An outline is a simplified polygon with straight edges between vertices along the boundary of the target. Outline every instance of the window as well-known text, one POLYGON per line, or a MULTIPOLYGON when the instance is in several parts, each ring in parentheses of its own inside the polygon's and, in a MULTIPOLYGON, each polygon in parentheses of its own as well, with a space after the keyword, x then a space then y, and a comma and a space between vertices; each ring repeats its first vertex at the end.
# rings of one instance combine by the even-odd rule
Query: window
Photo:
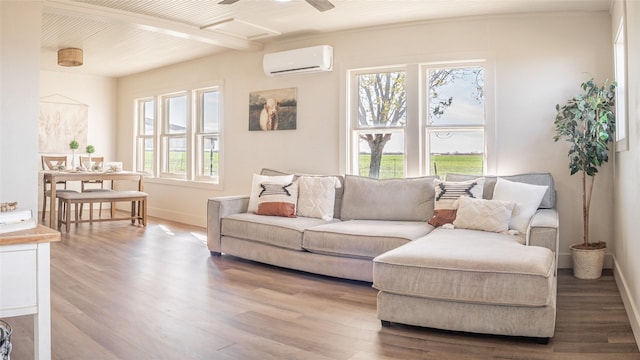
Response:
POLYGON ((406 119, 406 99, 405 82, 406 72, 401 69, 389 69, 389 70, 354 74, 356 87, 355 96, 354 121, 352 128, 353 157, 352 162, 353 170, 357 169, 358 175, 376 178, 396 178, 405 176, 405 170, 404 142, 406 119))
POLYGON ((136 167, 137 171, 150 174, 153 174, 154 170, 154 142, 154 131, 156 122, 155 103, 154 99, 144 99, 138 101, 137 152, 136 167))
POLYGON ((616 95, 616 147, 617 151, 623 151, 628 149, 627 130, 627 114, 626 109, 627 105, 626 86, 626 78, 627 74, 626 67, 626 55, 625 30, 623 19, 620 23, 616 36, 614 46, 615 76, 617 84, 616 95))
POLYGON ((220 183, 220 131, 221 127, 220 110, 220 86, 159 95, 137 100, 137 122, 136 169, 158 178, 177 179, 216 183, 220 183))
POLYGON ((198 112, 197 116, 198 122, 198 128, 196 129, 197 147, 197 178, 211 181, 217 179, 219 175, 219 98, 219 92, 214 89, 206 89, 198 92, 198 112))
POLYGON ((487 131, 488 124, 494 124, 486 118, 493 110, 486 107, 485 92, 490 88, 485 84, 486 61, 475 61, 459 63, 413 64, 399 67, 350 71, 348 77, 350 94, 348 122, 347 173, 376 178, 392 178, 422 175, 438 175, 442 178, 449 172, 481 175, 487 171, 487 138, 492 133, 487 131))
POLYGON ((427 146, 426 156, 430 174, 444 177, 448 172, 467 174, 484 174, 485 137, 484 132, 485 124, 484 93, 484 69, 479 66, 465 66, 463 67, 425 67, 425 98, 427 112, 424 116, 427 120, 425 129, 427 146))
POLYGON ((162 147, 162 172, 165 177, 169 177, 186 178, 187 171, 188 151, 187 133, 190 131, 187 120, 188 116, 187 98, 187 94, 163 96, 163 106, 162 118, 163 122, 162 147))

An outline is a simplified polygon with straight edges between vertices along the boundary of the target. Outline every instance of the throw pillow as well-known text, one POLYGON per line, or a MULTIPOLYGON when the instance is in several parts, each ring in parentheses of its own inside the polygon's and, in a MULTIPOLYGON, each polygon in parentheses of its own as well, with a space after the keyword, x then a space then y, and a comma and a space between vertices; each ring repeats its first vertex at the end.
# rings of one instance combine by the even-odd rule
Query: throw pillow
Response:
POLYGON ((287 184, 269 183, 260 183, 261 190, 259 194, 258 207, 256 214, 261 215, 266 215, 288 217, 296 217, 296 206, 298 194, 298 186, 297 182, 287 184))
POLYGON ((258 197, 261 190, 260 184, 264 182, 268 182, 282 184, 287 184, 292 182, 294 175, 276 176, 270 176, 254 174, 253 177, 250 195, 247 213, 256 213, 258 206, 258 197))
POLYGON ((330 176, 325 177, 317 176, 300 176, 298 180, 299 191, 297 207, 297 215, 305 217, 319 218, 323 220, 328 221, 334 217, 335 189, 341 187, 341 183, 336 177, 330 176))
POLYGON ((434 216, 427 222, 431 225, 435 227, 439 227, 445 224, 452 224, 456 217, 457 210, 453 209, 441 209, 434 211, 434 216))
POLYGON ((525 233, 528 227, 530 220, 537 210, 547 190, 548 186, 540 185, 535 185, 510 181, 498 177, 494 190, 493 197, 494 200, 510 201, 516 204, 513 215, 510 222, 509 228, 519 231, 521 233, 525 233))
POLYGON ((460 197, 458 201, 459 202, 456 217, 453 223, 455 228, 479 230, 502 233, 508 232, 509 224, 514 206, 514 203, 505 201, 478 199, 467 197, 460 197))
POLYGON ((456 209, 456 200, 462 196, 468 196, 473 198, 482 199, 483 195, 483 190, 485 179, 483 178, 478 178, 473 180, 455 182, 451 181, 442 181, 438 179, 434 179, 435 195, 435 203, 434 208, 435 210, 446 209, 456 209))
POLYGON ((433 216, 434 200, 434 192, 433 181, 435 177, 425 177, 381 180, 351 175, 346 175, 345 178, 341 212, 341 220, 380 220, 403 221, 426 221, 433 216))
POLYGON ((439 178, 434 180, 435 195, 434 212, 434 216, 427 222, 431 225, 437 227, 445 224, 452 223, 456 216, 457 201, 459 197, 464 196, 481 199, 483 195, 483 189, 485 180, 484 177, 465 181, 441 181, 439 178))

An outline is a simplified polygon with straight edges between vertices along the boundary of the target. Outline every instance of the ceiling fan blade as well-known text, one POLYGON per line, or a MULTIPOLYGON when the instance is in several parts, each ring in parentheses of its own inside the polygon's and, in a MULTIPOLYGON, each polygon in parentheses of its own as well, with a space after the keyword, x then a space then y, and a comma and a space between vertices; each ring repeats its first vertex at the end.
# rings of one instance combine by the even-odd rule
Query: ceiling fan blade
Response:
POLYGON ((223 0, 218 3, 218 4, 229 5, 235 3, 240 0, 223 0))
POLYGON ((318 10, 322 12, 332 9, 335 7, 330 1, 326 0, 307 0, 305 1, 314 7, 318 10))

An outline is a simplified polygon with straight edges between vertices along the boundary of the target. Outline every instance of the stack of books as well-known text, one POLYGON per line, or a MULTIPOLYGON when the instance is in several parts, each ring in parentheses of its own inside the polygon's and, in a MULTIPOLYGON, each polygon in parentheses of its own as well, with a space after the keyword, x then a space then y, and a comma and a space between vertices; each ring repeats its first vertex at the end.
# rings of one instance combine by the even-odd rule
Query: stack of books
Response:
POLYGON ((18 231, 31 229, 36 227, 37 223, 35 219, 33 219, 32 212, 31 210, 16 209, 11 211, 6 211, 0 212, 0 234, 18 231))

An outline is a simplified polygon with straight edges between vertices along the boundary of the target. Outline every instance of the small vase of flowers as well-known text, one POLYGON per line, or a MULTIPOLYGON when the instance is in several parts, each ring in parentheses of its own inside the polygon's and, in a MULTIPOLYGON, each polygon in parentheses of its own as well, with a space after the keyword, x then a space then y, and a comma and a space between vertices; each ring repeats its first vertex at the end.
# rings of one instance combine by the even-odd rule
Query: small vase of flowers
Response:
POLYGON ((79 147, 79 143, 74 139, 69 144, 69 146, 72 152, 71 167, 72 171, 76 169, 76 152, 79 147))
POLYGON ((95 147, 92 145, 88 145, 86 148, 86 153, 87 153, 89 158, 88 165, 88 170, 91 171, 92 171, 93 168, 92 163, 92 158, 91 160, 92 155, 95 151, 95 147))

